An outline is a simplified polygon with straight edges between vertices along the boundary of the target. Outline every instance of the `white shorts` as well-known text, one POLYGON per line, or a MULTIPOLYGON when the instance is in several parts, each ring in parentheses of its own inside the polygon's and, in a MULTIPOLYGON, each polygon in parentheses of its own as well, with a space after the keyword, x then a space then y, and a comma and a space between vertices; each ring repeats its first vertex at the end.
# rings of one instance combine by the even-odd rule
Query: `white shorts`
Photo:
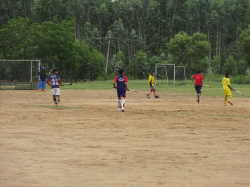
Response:
POLYGON ((52 95, 60 95, 60 88, 52 88, 51 91, 52 95))

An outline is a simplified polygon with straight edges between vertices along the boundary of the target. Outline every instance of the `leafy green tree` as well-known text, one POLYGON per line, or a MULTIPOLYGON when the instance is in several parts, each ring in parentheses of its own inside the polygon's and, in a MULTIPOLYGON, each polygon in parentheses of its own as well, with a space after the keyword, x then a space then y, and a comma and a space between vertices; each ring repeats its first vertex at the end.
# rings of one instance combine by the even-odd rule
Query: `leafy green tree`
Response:
POLYGON ((207 42, 206 39, 206 35, 200 33, 196 33, 192 36, 189 36, 185 33, 180 33, 175 35, 173 39, 170 40, 170 43, 167 44, 169 53, 170 53, 175 64, 182 65, 186 66, 188 74, 189 73, 195 72, 198 70, 196 69, 200 69, 204 68, 200 65, 202 65, 201 60, 209 54, 210 50, 210 46, 207 42))
POLYGON ((134 59, 130 66, 130 68, 129 72, 134 78, 141 79, 147 78, 148 73, 150 70, 149 62, 148 61, 148 57, 146 53, 141 51, 139 51, 134 55, 134 59))
POLYGON ((239 36, 238 47, 239 53, 243 59, 247 62, 248 68, 250 65, 250 26, 239 36))

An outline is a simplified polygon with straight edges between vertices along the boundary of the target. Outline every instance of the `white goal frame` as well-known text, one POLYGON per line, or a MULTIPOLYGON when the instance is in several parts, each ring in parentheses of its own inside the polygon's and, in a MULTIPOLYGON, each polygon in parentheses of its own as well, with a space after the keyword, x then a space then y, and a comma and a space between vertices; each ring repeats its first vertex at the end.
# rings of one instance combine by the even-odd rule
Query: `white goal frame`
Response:
POLYGON ((155 84, 157 84, 157 78, 158 68, 160 68, 164 67, 166 70, 166 74, 167 84, 168 86, 168 82, 167 67, 170 66, 174 66, 174 72, 173 83, 174 81, 173 85, 175 86, 176 82, 176 68, 183 68, 184 70, 184 79, 185 79, 184 83, 186 84, 186 76, 185 67, 183 66, 177 66, 174 64, 164 64, 158 63, 156 64, 155 65, 155 84))
POLYGON ((41 61, 42 60, 12 60, 4 59, 0 59, 0 62, 30 62, 31 64, 31 74, 30 81, 32 84, 32 76, 33 78, 32 71, 32 63, 34 62, 38 62, 38 71, 40 71, 41 61))

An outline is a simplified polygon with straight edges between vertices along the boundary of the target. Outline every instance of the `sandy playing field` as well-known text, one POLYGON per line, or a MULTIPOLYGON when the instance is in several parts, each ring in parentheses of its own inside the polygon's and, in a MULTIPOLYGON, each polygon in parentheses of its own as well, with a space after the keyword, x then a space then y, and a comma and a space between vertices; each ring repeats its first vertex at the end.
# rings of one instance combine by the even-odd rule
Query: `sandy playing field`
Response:
POLYGON ((125 186, 142 187, 166 186, 171 187, 237 187, 250 186, 250 99, 242 98, 234 98, 234 106, 223 106, 223 98, 216 98, 202 97, 202 104, 197 104, 194 97, 178 95, 167 92, 161 92, 161 99, 147 99, 144 92, 134 93, 128 93, 124 113, 117 111, 117 101, 115 91, 85 91, 61 90, 61 107, 52 109, 53 103, 50 91, 45 92, 29 91, 0 91, 0 187, 56 186, 113 187, 125 186))

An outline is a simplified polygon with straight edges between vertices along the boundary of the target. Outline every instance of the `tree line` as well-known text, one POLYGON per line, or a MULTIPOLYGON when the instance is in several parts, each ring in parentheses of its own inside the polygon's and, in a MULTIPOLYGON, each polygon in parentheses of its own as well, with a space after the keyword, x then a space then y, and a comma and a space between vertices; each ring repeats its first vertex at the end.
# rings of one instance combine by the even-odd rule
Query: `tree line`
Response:
POLYGON ((205 72, 212 74, 222 73, 228 71, 235 75, 246 75, 246 70, 250 65, 250 0, 97 0, 93 1, 87 0, 1 0, 0 5, 0 58, 11 59, 20 59, 39 58, 49 68, 58 67, 65 77, 76 79, 96 79, 101 76, 106 78, 110 74, 116 74, 119 68, 123 67, 130 76, 139 79, 146 78, 150 70, 154 68, 155 63, 173 63, 186 66, 188 75, 194 73, 197 69, 201 69, 205 72))

